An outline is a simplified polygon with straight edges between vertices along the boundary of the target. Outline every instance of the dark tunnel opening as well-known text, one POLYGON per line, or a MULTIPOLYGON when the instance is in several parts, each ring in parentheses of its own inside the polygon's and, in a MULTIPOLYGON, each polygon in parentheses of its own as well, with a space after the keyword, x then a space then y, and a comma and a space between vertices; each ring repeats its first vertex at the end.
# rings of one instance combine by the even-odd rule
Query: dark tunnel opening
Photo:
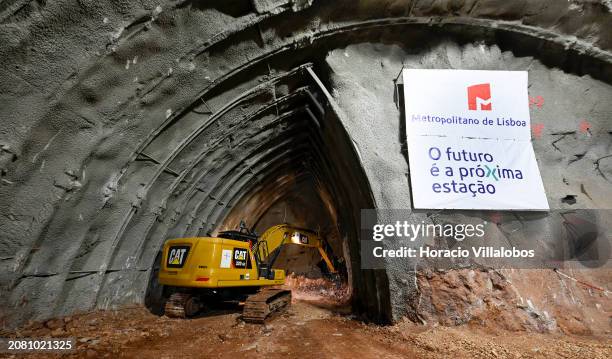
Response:
MULTIPOLYGON (((223 115, 230 118, 233 123, 216 136, 227 146, 213 154, 219 157, 211 161, 213 168, 193 176, 189 186, 179 186, 172 197, 183 196, 185 201, 173 210, 185 213, 165 225, 151 230, 152 235, 165 227, 165 232, 157 241, 161 247, 165 239, 194 236, 214 236, 224 230, 237 229, 242 220, 260 234, 273 225, 284 223, 314 231, 322 236, 330 247, 340 271, 335 286, 344 288, 338 301, 344 306, 351 304, 356 313, 380 313, 379 317, 367 317, 373 321, 386 322, 390 321, 388 303, 373 303, 364 298, 377 290, 376 276, 360 269, 358 234, 360 209, 374 207, 373 198, 357 152, 336 113, 330 96, 311 63, 305 63, 290 69, 285 69, 265 78, 266 82, 247 89, 220 111, 219 123, 223 115), (374 311, 365 305, 385 306, 374 311), (258 107, 254 112, 249 112, 252 106, 258 107), (224 170, 214 170, 215 165, 224 170)), ((295 277, 289 277, 289 285, 296 285, 300 278, 315 279, 324 277, 326 269, 319 254, 315 250, 286 246, 281 251, 276 265, 295 277)), ((162 254, 158 246, 157 257, 150 272, 144 303, 155 313, 160 314, 165 292, 156 280, 162 254)), ((214 101, 214 96, 227 96, 223 91, 235 91, 235 83, 225 90, 220 87, 192 113, 199 114, 214 101)), ((177 127, 179 119, 168 125, 177 127)), ((258 82, 262 81, 257 75, 252 78, 258 82)))

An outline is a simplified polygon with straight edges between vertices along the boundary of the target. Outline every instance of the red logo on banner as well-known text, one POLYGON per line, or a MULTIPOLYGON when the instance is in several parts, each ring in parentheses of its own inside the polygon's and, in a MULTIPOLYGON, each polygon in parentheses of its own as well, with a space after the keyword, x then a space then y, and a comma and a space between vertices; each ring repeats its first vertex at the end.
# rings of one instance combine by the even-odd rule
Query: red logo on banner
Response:
POLYGON ((486 83, 484 84, 479 84, 470 86, 467 88, 468 96, 468 106, 469 110, 478 110, 491 111, 492 108, 491 99, 490 83, 486 83))

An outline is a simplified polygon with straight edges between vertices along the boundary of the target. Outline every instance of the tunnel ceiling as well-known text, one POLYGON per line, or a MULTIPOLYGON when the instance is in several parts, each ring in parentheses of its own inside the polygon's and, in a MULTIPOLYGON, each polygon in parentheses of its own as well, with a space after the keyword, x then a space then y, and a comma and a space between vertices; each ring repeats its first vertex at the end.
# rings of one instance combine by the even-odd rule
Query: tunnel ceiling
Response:
POLYGON ((0 101, 2 105, 0 215, 3 308, 19 308, 4 314, 6 323, 142 301, 153 264, 162 242, 170 237, 212 234, 221 226, 236 223, 241 213, 234 208, 259 198, 261 214, 285 196, 299 180, 315 182, 339 227, 340 235, 348 244, 355 291, 355 309, 382 321, 391 318, 388 277, 384 271, 360 271, 358 235, 360 208, 373 208, 386 200, 363 168, 362 149, 347 130, 352 118, 336 101, 332 66, 327 57, 332 50, 360 43, 395 44, 415 53, 447 41, 461 45, 477 41, 520 56, 534 56, 545 65, 578 75, 587 75, 608 83, 612 82, 610 12, 609 1, 322 1, 299 0, 207 1, 12 1, 0 3, 0 101))

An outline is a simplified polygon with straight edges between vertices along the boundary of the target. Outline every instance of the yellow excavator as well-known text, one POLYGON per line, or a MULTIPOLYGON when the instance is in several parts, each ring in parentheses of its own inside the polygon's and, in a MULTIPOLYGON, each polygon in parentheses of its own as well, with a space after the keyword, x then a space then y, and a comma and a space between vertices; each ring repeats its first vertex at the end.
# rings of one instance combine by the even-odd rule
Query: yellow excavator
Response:
POLYGON ((224 302, 244 302, 243 319, 248 322, 262 323, 272 313, 280 311, 291 303, 291 291, 272 287, 284 284, 285 278, 285 270, 275 269, 274 264, 280 253, 281 248, 286 245, 296 245, 317 248, 330 274, 338 275, 329 243, 315 232, 285 224, 270 227, 259 237, 242 223, 239 230, 224 231, 219 233, 217 237, 200 237, 172 239, 165 242, 159 276, 159 281, 164 287, 166 294, 165 314, 170 317, 184 318, 192 316, 205 308, 207 303, 224 302))

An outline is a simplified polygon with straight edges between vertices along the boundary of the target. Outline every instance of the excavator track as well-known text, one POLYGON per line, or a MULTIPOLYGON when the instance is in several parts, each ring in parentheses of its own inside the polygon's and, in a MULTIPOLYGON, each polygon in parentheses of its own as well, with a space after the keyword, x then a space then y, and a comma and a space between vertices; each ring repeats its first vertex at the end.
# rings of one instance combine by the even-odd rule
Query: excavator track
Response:
POLYGON ((186 293, 173 293, 166 302, 164 310, 166 316, 173 318, 183 318, 190 317, 196 314, 202 307, 201 303, 199 302, 198 298, 186 293))
POLYGON ((245 303, 243 311, 243 319, 245 322, 256 323, 264 323, 265 319, 272 313, 279 312, 288 306, 291 301, 291 290, 275 289, 264 289, 257 293, 248 297, 245 303))

